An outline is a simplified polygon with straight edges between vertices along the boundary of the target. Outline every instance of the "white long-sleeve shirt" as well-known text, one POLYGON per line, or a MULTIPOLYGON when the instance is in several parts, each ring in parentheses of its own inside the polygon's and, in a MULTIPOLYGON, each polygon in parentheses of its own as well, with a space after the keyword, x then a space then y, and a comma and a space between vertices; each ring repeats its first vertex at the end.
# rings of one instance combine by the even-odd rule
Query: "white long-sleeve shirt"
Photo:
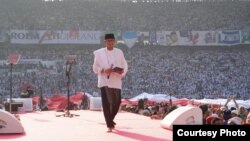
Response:
POLYGON ((93 70, 98 76, 98 87, 100 88, 106 86, 107 86, 110 88, 114 88, 121 89, 122 87, 122 76, 123 78, 126 74, 128 70, 128 67, 127 62, 122 51, 123 50, 121 50, 117 48, 113 48, 113 50, 107 50, 107 48, 102 48, 95 51, 94 52, 94 57, 93 70), (107 69, 111 68, 112 65, 113 69, 115 67, 119 67, 124 69, 124 72, 121 74, 116 73, 112 72, 109 77, 105 74, 102 74, 101 71, 103 69, 107 69))

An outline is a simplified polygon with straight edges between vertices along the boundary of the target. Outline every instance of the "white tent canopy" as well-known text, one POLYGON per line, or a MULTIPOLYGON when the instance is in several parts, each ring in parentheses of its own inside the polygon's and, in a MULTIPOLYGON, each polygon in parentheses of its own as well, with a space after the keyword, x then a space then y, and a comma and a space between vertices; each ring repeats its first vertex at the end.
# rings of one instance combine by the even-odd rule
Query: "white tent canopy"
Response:
MULTIPOLYGON (((195 101, 206 104, 218 104, 222 106, 226 103, 227 99, 195 99, 195 101)), ((239 106, 243 106, 247 108, 250 108, 250 100, 236 100, 236 101, 239 106)), ((231 100, 227 105, 229 108, 234 107, 236 107, 235 103, 231 100)))
MULTIPOLYGON (((143 93, 140 94, 128 100, 133 101, 138 101, 140 99, 145 99, 145 98, 149 100, 159 102, 167 100, 171 99, 170 98, 170 96, 166 94, 151 94, 143 92, 143 93)), ((173 100, 175 100, 178 98, 171 96, 172 101, 173 100)))
MULTIPOLYGON (((148 99, 148 100, 157 102, 166 101, 170 100, 170 96, 167 94, 151 94, 144 92, 128 100, 133 101, 137 101, 141 99, 148 99)), ((227 99, 190 99, 190 100, 201 103, 206 104, 213 104, 224 105, 226 103, 227 99)), ((250 100, 236 100, 236 102, 237 102, 239 106, 243 106, 247 108, 250 108, 250 100)), ((227 106, 230 108, 232 107, 236 107, 234 102, 231 100, 228 104, 227 106)), ((172 101, 177 100, 178 100, 178 98, 171 96, 172 101)))

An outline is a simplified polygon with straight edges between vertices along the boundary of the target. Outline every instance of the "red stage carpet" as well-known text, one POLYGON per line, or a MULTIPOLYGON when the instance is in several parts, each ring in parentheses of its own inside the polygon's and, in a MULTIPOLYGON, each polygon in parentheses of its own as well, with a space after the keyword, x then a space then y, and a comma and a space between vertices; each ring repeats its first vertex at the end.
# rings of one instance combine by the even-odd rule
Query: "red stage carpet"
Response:
POLYGON ((131 113, 125 112, 119 112, 115 120, 117 124, 115 130, 111 133, 106 132, 107 130, 104 119, 102 111, 79 110, 81 111, 70 111, 71 114, 77 114, 81 116, 69 117, 56 117, 56 115, 61 115, 64 113, 52 111, 35 112, 19 114, 20 120, 26 132, 22 134, 0 134, 0 140, 13 141, 168 141, 172 140, 172 132, 161 127, 161 120, 152 120, 148 117, 131 113))

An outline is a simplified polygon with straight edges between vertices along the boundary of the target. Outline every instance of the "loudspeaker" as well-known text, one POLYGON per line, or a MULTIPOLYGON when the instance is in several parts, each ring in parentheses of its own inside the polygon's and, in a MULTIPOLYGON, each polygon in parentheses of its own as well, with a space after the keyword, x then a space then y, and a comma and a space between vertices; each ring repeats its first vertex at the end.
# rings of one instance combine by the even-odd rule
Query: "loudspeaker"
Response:
POLYGON ((90 110, 102 110, 102 104, 101 97, 90 97, 90 110))
POLYGON ((24 128, 21 123, 15 116, 8 112, 1 109, 0 110, 0 134, 16 133, 24 133, 24 128))
MULTIPOLYGON (((29 112, 33 111, 33 107, 32 98, 12 98, 12 103, 23 103, 23 106, 22 107, 25 112, 29 112)), ((9 102, 9 99, 6 100, 9 102)))
POLYGON ((202 125, 202 111, 199 107, 187 106, 182 106, 184 107, 180 107, 174 110, 165 116, 163 120, 161 122, 161 127, 165 128, 166 129, 173 130, 173 125, 202 125))
MULTIPOLYGON (((21 102, 12 102, 11 105, 11 112, 16 113, 18 112, 18 107, 23 107, 23 103, 21 102)), ((9 103, 5 103, 5 110, 10 112, 10 104, 9 103)))

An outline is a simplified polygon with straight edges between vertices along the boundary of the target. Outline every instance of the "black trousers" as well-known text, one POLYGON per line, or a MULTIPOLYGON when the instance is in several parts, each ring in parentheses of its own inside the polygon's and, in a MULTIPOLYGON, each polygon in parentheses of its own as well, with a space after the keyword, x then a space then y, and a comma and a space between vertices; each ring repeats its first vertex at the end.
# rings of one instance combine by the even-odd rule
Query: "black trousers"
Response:
POLYGON ((121 101, 121 89, 110 88, 106 87, 101 87, 101 93, 102 103, 103 111, 107 127, 110 128, 114 127, 114 121, 113 121, 119 110, 120 105, 121 101))

